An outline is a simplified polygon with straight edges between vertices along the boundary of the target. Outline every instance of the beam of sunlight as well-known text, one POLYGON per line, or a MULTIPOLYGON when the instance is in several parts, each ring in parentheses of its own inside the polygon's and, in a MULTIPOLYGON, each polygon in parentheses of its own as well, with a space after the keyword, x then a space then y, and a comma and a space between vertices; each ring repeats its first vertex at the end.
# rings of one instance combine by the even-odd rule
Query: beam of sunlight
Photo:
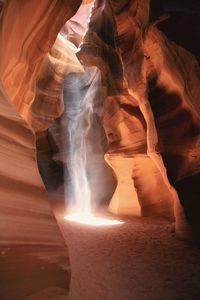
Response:
MULTIPOLYGON (((85 72, 78 74, 72 74, 66 77, 64 85, 64 95, 65 107, 64 118, 65 122, 64 127, 68 131, 63 134, 64 146, 64 152, 67 153, 65 160, 65 183, 66 201, 69 214, 65 218, 65 220, 96 226, 118 225, 124 223, 110 218, 97 217, 92 213, 92 208, 96 205, 90 201, 92 197, 90 185, 91 183, 88 178, 90 170, 88 172, 88 159, 91 163, 91 152, 92 146, 96 141, 91 139, 89 136, 91 127, 93 121, 95 102, 101 103, 103 108, 103 100, 101 92, 101 71, 96 67, 88 67, 84 67, 85 72)), ((87 31, 95 1, 93 1, 88 5, 82 5, 74 17, 66 23, 61 33, 63 39, 71 34, 77 33, 83 37, 87 31)), ((91 176, 95 176, 95 170, 93 175, 91 176)), ((99 185, 97 188, 101 188, 99 185)))
POLYGON ((77 75, 73 75, 67 79, 66 84, 65 101, 66 108, 65 112, 67 132, 67 143, 66 147, 68 155, 67 160, 67 170, 69 174, 70 186, 66 187, 66 191, 71 188, 71 194, 67 199, 69 211, 72 213, 82 212, 83 213, 91 213, 91 194, 87 172, 87 159, 88 135, 90 128, 93 115, 93 104, 96 86, 94 82, 95 77, 99 78, 100 74, 93 68, 82 74, 77 75))
MULTIPOLYGON (((101 88, 100 83, 101 77, 100 72, 96 67, 86 69, 84 74, 70 76, 65 83, 65 93, 64 95, 66 108, 65 111, 65 123, 67 130, 67 135, 63 137, 66 139, 67 159, 66 163, 67 167, 68 177, 65 178, 65 182, 66 186, 65 189, 68 194, 66 200, 69 214, 65 218, 66 220, 94 226, 104 226, 119 225, 123 223, 122 221, 114 220, 115 219, 96 216, 92 213, 92 208, 96 204, 91 202, 91 193, 87 170, 87 159, 89 159, 87 150, 95 141, 87 137, 90 130, 94 113, 94 102, 98 94, 97 89, 101 88)), ((93 176, 95 176, 95 169, 94 172, 93 176)))

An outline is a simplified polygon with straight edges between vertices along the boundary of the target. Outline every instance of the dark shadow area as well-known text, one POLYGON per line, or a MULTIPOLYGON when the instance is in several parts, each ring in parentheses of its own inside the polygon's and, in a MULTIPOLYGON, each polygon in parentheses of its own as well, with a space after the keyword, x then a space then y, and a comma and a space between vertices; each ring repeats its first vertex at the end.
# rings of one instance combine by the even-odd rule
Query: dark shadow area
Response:
POLYGON ((200 38, 199 40, 200 32, 200 0, 193 0, 189 1, 185 0, 151 0, 151 11, 150 16, 152 21, 158 20, 161 16, 165 15, 167 18, 158 24, 158 29, 162 31, 169 39, 192 53, 200 63, 200 38))
POLYGON ((193 230, 194 235, 197 242, 200 243, 200 173, 191 176, 183 179, 175 183, 175 187, 178 193, 185 211, 186 215, 193 230))

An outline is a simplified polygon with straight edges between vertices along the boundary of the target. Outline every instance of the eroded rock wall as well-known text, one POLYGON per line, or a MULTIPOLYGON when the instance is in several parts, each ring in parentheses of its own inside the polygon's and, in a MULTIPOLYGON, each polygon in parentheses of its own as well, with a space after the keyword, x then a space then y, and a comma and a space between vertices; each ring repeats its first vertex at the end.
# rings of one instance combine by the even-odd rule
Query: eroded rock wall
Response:
POLYGON ((52 213, 49 207, 48 202, 47 194, 37 168, 36 151, 36 140, 34 131, 31 127, 25 120, 35 95, 35 84, 41 61, 54 42, 58 33, 62 26, 76 11, 82 1, 62 1, 58 0, 50 1, 46 0, 42 1, 16 1, 7 1, 3 9, 0 24, 0 51, 1 55, 0 68, 1 89, 0 102, 0 124, 1 128, 0 132, 1 154, 0 164, 1 190, 1 218, 0 223, 1 239, 1 243, 6 244, 20 244, 24 243, 47 244, 63 244, 62 238, 52 213))
MULTIPOLYGON (((175 204, 176 230, 179 235, 186 236, 188 230, 181 203, 187 202, 186 211, 193 205, 199 211, 197 199, 199 194, 196 184, 199 170, 199 67, 195 58, 187 51, 167 39, 156 27, 155 23, 150 23, 149 18, 150 10, 149 1, 96 1, 89 27, 78 56, 86 64, 97 65, 102 71, 104 91, 106 96, 104 107, 104 127, 107 134, 109 146, 108 153, 123 156, 127 155, 131 157, 145 155, 153 169, 146 163, 138 162, 137 168, 133 168, 132 178, 141 206, 149 206, 149 212, 152 213, 152 201, 156 208, 161 200, 168 208, 172 199, 175 204), (184 183, 187 177, 191 188, 192 177, 194 178, 193 186, 196 192, 191 194, 193 199, 189 200, 189 189, 188 184, 185 192, 181 190, 179 182, 184 178, 184 183), (151 184, 154 177, 155 185, 151 184), (155 194, 160 196, 155 200, 155 194)), ((195 226, 199 227, 196 216, 195 226)))
POLYGON ((0 186, 1 190, 0 201, 0 220, 1 244, 36 244, 62 244, 62 239, 51 211, 48 205, 47 195, 38 171, 37 166, 34 134, 26 123, 16 111, 15 107, 11 102, 2 84, 1 83, 0 106, 0 130, 1 134, 0 143, 1 148, 0 179, 0 186))
POLYGON ((156 126, 158 135, 158 146, 159 150, 162 155, 170 183, 175 187, 178 193, 180 200, 191 223, 195 232, 199 230, 200 224, 198 223, 199 209, 199 189, 197 183, 199 176, 200 162, 200 115, 199 104, 200 92, 199 87, 200 79, 199 75, 200 69, 197 61, 191 53, 172 42, 166 39, 164 35, 153 27, 149 32, 145 45, 149 58, 147 62, 147 73, 149 89, 148 96, 154 116, 156 126), (190 182, 190 193, 186 181, 190 182))

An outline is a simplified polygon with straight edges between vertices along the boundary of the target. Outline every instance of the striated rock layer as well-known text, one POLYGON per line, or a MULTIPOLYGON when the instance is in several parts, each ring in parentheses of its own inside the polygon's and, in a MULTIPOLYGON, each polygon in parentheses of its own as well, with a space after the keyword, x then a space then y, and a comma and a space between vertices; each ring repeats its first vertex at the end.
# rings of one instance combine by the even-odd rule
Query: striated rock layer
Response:
POLYGON ((1 244, 39 243, 46 244, 62 244, 62 239, 47 202, 47 195, 38 171, 37 167, 35 151, 35 138, 33 133, 23 119, 20 117, 5 91, 1 83, 0 106, 0 133, 1 131, 0 146, 1 150, 0 177, 1 198, 0 205, 0 222, 1 244))
POLYGON ((0 100, 0 142, 1 146, 0 165, 0 179, 1 191, 0 212, 1 216, 0 220, 1 244, 41 243, 42 244, 63 244, 63 241, 52 213, 49 208, 46 192, 38 171, 36 157, 35 134, 29 125, 23 118, 26 118, 35 95, 35 84, 41 61, 45 54, 53 44, 59 31, 64 23, 76 12, 81 1, 63 1, 55 0, 51 1, 47 0, 43 1, 7 1, 3 9, 0 24, 0 51, 1 55, 0 68, 1 89, 0 100))
MULTIPOLYGON (((179 236, 185 237, 190 233, 183 210, 183 205, 193 225, 193 229, 199 231, 198 216, 200 212, 198 201, 199 190, 197 185, 199 169, 199 100, 199 67, 197 62, 191 54, 174 43, 170 42, 155 26, 156 22, 152 24, 149 22, 150 6, 149 1, 111 1, 96 1, 92 14, 88 30, 82 44, 78 55, 83 64, 96 65, 101 70, 105 95, 103 120, 109 146, 108 153, 120 157, 146 155, 149 160, 151 167, 141 161, 137 162, 139 172, 132 171, 132 181, 140 200, 141 209, 147 211, 149 206, 149 214, 153 214, 151 203, 154 197, 156 207, 161 202, 166 211, 172 209, 172 200, 174 204, 176 221, 176 231, 179 236), (189 200, 189 190, 192 186, 195 190, 189 200), (148 191, 148 198, 144 196, 144 191, 148 191), (155 185, 152 185, 152 180, 155 176, 155 185), (154 195, 160 195, 156 201, 154 195), (184 185, 188 177, 188 184, 184 185)), ((112 210, 119 212, 117 201, 115 206, 112 199, 112 210)), ((120 206, 123 213, 123 202, 120 206)), ((117 169, 115 173, 120 173, 117 169)), ((124 184, 120 180, 119 184, 124 184)))
POLYGON ((200 80, 200 69, 197 60, 189 52, 173 43, 168 41, 164 35, 153 27, 149 32, 145 45, 145 48, 149 58, 146 65, 149 91, 148 95, 154 117, 158 135, 158 147, 162 155, 170 183, 176 188, 181 202, 189 219, 194 231, 197 236, 200 229, 199 218, 200 209, 198 196, 200 191, 197 182, 199 177, 200 167, 200 108, 199 104, 200 92, 199 88, 200 80), (190 187, 190 191, 188 194, 188 183, 190 187))

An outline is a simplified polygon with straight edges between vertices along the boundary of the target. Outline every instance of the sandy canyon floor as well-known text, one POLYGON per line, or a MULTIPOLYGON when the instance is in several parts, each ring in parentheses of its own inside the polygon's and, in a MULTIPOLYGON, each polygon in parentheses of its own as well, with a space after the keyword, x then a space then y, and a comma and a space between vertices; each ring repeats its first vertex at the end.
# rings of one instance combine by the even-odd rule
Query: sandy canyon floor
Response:
MULTIPOLYGON (((163 219, 141 218, 127 218, 122 226, 118 227, 114 238, 103 246, 110 248, 110 257, 108 263, 115 273, 115 280, 110 284, 116 284, 120 285, 120 292, 116 299, 113 291, 113 297, 109 292, 105 299, 110 300, 117 299, 126 300, 200 300, 200 247, 190 242, 182 241, 175 238, 171 221, 163 219)), ((67 248, 63 247, 37 246, 6 246, 0 248, 0 300, 59 300, 68 299, 68 294, 70 283, 70 261, 67 248)), ((66 225, 63 222, 64 211, 58 206, 55 210, 56 215, 63 231, 66 225)), ((103 267, 104 251, 100 251, 99 258, 102 262, 103 267)), ((100 300, 98 295, 93 299, 87 300, 100 300)), ((90 276, 87 269, 84 276, 90 276)), ((86 247, 85 243, 79 247, 86 247)), ((89 247, 86 251, 90 252, 89 247)), ((81 264, 82 258, 79 259, 81 264)))

